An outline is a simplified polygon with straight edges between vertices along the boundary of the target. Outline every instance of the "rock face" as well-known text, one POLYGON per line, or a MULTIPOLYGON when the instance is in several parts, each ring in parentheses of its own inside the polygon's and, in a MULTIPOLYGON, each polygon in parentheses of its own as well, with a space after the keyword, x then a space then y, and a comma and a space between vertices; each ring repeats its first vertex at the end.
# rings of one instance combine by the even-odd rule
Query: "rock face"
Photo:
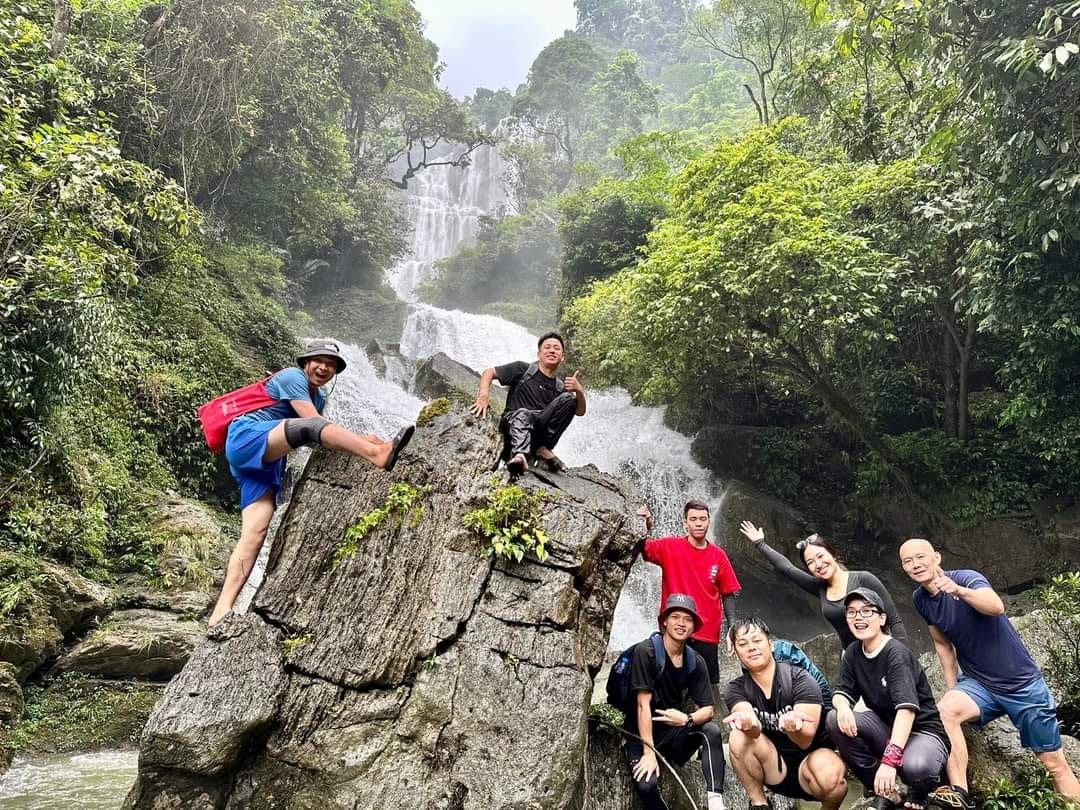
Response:
POLYGON ((176 614, 163 611, 141 609, 117 611, 110 615, 107 622, 78 643, 56 663, 57 672, 75 671, 94 676, 118 679, 166 680, 180 672, 193 650, 204 637, 205 631, 200 622, 180 619, 176 614))
POLYGON ((27 608, 25 621, 19 623, 11 632, 0 635, 0 661, 12 664, 20 682, 25 682, 43 663, 57 654, 67 634, 88 625, 108 612, 114 597, 109 588, 93 582, 72 571, 51 563, 41 563, 41 574, 35 578, 35 594, 27 608))
POLYGON ((178 498, 166 498, 154 505, 153 532, 164 541, 159 561, 159 575, 167 586, 188 585, 207 591, 215 590, 215 581, 225 566, 231 546, 231 539, 224 536, 220 526, 205 506, 190 500, 178 498))
MULTIPOLYGON (((480 373, 454 360, 442 352, 437 352, 421 364, 415 373, 414 390, 418 396, 430 399, 445 397, 468 404, 472 403, 478 389, 480 373)), ((490 389, 491 405, 489 413, 498 416, 505 409, 506 391, 497 384, 493 384, 490 389)))
POLYGON ((0 663, 0 775, 4 772, 10 764, 13 754, 9 741, 10 730, 22 719, 24 707, 23 694, 13 666, 7 663, 0 663))
POLYGON ((616 600, 645 527, 634 516, 641 501, 619 481, 587 467, 545 479, 526 475, 521 485, 548 492, 541 523, 549 538, 547 560, 510 563, 485 555, 482 539, 462 526, 463 515, 483 505, 493 483, 488 471, 500 447, 494 423, 453 411, 419 430, 392 477, 348 456, 318 450, 297 487, 274 545, 265 579, 249 614, 225 620, 171 683, 143 733, 139 778, 125 805, 132 808, 398 808, 570 808, 583 789, 586 717, 593 676, 602 663, 616 600), (391 483, 406 483, 420 491, 420 510, 391 517, 357 543, 356 552, 334 563, 346 531, 359 517, 385 504, 391 483))

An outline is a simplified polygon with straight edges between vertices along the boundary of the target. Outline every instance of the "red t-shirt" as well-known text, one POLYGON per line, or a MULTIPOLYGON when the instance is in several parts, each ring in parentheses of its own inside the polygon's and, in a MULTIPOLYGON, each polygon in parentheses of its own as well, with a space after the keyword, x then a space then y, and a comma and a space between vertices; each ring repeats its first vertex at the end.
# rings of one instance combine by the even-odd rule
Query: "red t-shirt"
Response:
POLYGON ((737 593, 741 587, 726 552, 710 542, 703 548, 696 548, 686 536, 673 536, 647 540, 644 547, 643 559, 662 567, 662 589, 661 606, 665 603, 671 593, 682 593, 694 597, 703 624, 693 638, 711 644, 718 644, 723 616, 722 596, 737 593))

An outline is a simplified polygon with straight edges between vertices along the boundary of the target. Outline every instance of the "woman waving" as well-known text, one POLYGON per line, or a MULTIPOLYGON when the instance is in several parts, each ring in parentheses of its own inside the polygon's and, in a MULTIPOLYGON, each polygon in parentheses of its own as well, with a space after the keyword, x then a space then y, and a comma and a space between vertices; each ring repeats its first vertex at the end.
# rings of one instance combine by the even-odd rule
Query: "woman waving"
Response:
POLYGON ((844 600, 847 595, 858 588, 867 588, 879 595, 885 605, 888 618, 887 630, 892 638, 907 644, 906 629, 891 597, 879 579, 870 572, 859 570, 848 570, 825 538, 815 533, 795 545, 806 569, 802 571, 783 555, 766 544, 764 531, 749 521, 743 521, 739 529, 769 561, 775 569, 804 590, 820 598, 822 617, 834 628, 840 639, 842 648, 846 649, 855 639, 846 621, 844 600))

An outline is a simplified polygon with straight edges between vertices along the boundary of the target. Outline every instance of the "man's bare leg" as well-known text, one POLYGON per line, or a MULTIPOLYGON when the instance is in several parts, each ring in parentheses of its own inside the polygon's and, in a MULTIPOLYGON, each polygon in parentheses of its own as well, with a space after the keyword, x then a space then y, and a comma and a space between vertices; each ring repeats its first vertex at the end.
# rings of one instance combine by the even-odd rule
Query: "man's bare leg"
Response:
POLYGON ((242 512, 242 524, 240 538, 230 557, 222 590, 208 623, 211 627, 218 623, 232 608, 254 566, 267 535, 267 531, 275 510, 274 495, 271 491, 246 507, 242 512))
MULTIPOLYGON (((322 430, 320 437, 321 444, 326 447, 359 456, 378 467, 385 467, 391 456, 393 443, 381 439, 375 440, 370 434, 362 435, 356 434, 329 421, 322 430)), ((285 435, 285 425, 283 420, 270 431, 267 437, 267 446, 263 456, 263 463, 276 461, 295 449, 289 445, 285 435)))
POLYGON ((1075 802, 1080 799, 1080 785, 1061 749, 1052 752, 1040 753, 1036 755, 1051 776, 1056 791, 1075 802))
POLYGON ((774 784, 778 784, 783 778, 784 773, 777 768, 778 754, 771 741, 763 735, 753 739, 737 729, 732 731, 729 740, 729 758, 739 780, 746 792, 750 803, 756 805, 763 805, 767 803, 764 787, 767 779, 774 784))
POLYGON ((939 713, 951 745, 951 750, 946 767, 947 776, 951 785, 968 790, 967 770, 969 757, 962 723, 980 718, 979 707, 969 695, 957 689, 951 689, 945 693, 938 703, 939 713))
POLYGON ((822 810, 839 810, 848 792, 848 786, 846 780, 846 766, 836 753, 827 749, 818 749, 810 754, 801 765, 799 774, 802 788, 820 800, 822 810))

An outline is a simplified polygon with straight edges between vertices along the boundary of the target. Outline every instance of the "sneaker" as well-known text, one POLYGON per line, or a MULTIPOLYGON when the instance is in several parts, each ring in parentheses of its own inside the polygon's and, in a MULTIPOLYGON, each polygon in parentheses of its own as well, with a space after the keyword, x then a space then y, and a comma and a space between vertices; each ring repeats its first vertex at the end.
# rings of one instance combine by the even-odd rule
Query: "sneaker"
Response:
POLYGON ((974 810, 975 806, 971 800, 967 790, 953 785, 943 785, 928 796, 928 806, 940 808, 957 808, 961 810, 974 810))
POLYGON ((873 806, 874 810, 895 810, 901 805, 899 805, 888 798, 883 796, 876 796, 873 806))

